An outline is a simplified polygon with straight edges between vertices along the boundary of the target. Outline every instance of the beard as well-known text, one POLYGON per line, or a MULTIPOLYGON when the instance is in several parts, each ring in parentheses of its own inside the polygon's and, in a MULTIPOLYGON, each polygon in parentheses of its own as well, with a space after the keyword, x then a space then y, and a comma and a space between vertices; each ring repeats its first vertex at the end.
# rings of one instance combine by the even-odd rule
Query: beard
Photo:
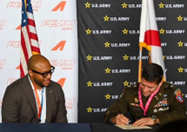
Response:
POLYGON ((42 87, 40 88, 46 87, 42 82, 42 80, 37 80, 39 79, 34 78, 34 81, 37 86, 42 87))

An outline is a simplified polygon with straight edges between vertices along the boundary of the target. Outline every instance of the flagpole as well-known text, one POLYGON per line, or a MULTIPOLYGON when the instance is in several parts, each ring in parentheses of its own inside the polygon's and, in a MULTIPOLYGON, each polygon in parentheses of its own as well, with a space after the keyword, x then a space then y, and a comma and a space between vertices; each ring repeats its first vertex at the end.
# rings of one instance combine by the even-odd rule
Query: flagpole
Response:
POLYGON ((138 74, 138 82, 142 81, 141 80, 141 76, 142 68, 142 49, 143 49, 141 45, 139 48, 139 61, 138 74))
MULTIPOLYGON (((144 42, 144 38, 145 26, 144 22, 145 24, 146 16, 144 14, 146 13, 147 9, 148 8, 141 8, 141 16, 140 20, 141 18, 140 23, 140 29, 139 44, 139 59, 138 74, 138 82, 142 81, 141 80, 142 68, 142 52, 144 44, 145 46, 144 42)), ((147 1, 146 0, 142 0, 142 7, 145 7, 147 1)))

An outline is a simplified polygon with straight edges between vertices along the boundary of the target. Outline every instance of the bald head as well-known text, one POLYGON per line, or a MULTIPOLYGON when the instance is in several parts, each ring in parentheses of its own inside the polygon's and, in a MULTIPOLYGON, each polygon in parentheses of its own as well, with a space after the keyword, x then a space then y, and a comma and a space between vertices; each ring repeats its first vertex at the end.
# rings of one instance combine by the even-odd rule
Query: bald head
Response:
POLYGON ((40 89, 39 90, 50 85, 51 74, 52 74, 54 70, 54 66, 52 70, 52 67, 48 59, 41 55, 37 54, 38 55, 34 55, 29 59, 28 66, 28 73, 32 83, 33 83, 34 87, 36 87, 36 89, 40 89))
POLYGON ((28 62, 28 69, 34 69, 40 65, 41 64, 49 64, 50 65, 49 61, 48 60, 48 59, 41 55, 37 54, 32 56, 31 56, 28 62))

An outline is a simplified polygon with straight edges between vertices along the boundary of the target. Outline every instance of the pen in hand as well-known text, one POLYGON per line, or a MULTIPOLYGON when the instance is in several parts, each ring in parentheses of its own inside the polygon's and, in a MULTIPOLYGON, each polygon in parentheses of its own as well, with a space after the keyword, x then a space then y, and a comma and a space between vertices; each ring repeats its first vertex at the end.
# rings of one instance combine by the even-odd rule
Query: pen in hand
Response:
POLYGON ((130 124, 131 120, 129 120, 127 124, 130 124))
MULTIPOLYGON (((131 120, 130 119, 127 123, 127 125, 130 124, 131 120)), ((126 116, 125 117, 123 113, 120 115, 123 115, 125 118, 126 116)))

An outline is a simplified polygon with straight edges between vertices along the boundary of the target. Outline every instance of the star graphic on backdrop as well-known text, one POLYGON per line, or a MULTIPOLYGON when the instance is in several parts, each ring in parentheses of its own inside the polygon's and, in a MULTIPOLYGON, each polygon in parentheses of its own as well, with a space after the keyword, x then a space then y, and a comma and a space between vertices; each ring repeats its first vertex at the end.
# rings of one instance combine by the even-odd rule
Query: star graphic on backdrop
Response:
POLYGON ((180 14, 178 18, 177 16, 178 21, 183 21, 183 18, 180 14))
POLYGON ((90 8, 90 6, 91 4, 87 2, 88 3, 85 3, 86 8, 90 8))
POLYGON ((93 84, 90 80, 88 83, 87 81, 87 87, 92 87, 92 83, 93 84))
POLYGON ((89 27, 86 31, 86 34, 91 34, 92 30, 89 29, 89 27))
POLYGON ((183 43, 184 44, 181 40, 179 43, 178 41, 178 47, 183 47, 183 43))
POLYGON ((128 34, 128 30, 126 29, 122 30, 123 32, 123 34, 128 34))
POLYGON ((111 18, 106 15, 104 18, 103 16, 104 20, 105 21, 109 21, 109 18, 111 18))
POLYGON ((110 73, 111 71, 112 70, 108 68, 106 69, 105 70, 106 73, 110 73))
POLYGON ((107 41, 108 42, 104 43, 105 47, 110 47, 110 43, 107 41))
POLYGON ((92 113, 93 108, 89 107, 87 109, 87 113, 92 113))
POLYGON ((181 68, 178 68, 179 73, 183 73, 184 68, 180 67, 181 68))
POLYGON ((160 8, 164 8, 164 5, 166 5, 161 2, 159 5, 158 3, 159 7, 160 8))
POLYGON ((122 5, 122 8, 127 8, 128 4, 124 3, 120 5, 122 5))
POLYGON ((87 57, 86 55, 87 61, 92 61, 92 57, 93 56, 89 55, 87 57))
POLYGON ((126 80, 124 83, 123 81, 124 86, 128 86, 129 84, 128 80, 127 82, 126 80))
POLYGON ((111 95, 107 93, 108 94, 104 96, 106 97, 104 98, 109 99, 111 98, 111 95))
POLYGON ((124 57, 123 55, 124 60, 128 60, 129 56, 127 56, 126 53, 124 57))
POLYGON ((162 28, 159 30, 160 34, 165 34, 165 30, 162 28))
POLYGON ((163 60, 165 60, 166 56, 164 54, 163 56, 163 60))

